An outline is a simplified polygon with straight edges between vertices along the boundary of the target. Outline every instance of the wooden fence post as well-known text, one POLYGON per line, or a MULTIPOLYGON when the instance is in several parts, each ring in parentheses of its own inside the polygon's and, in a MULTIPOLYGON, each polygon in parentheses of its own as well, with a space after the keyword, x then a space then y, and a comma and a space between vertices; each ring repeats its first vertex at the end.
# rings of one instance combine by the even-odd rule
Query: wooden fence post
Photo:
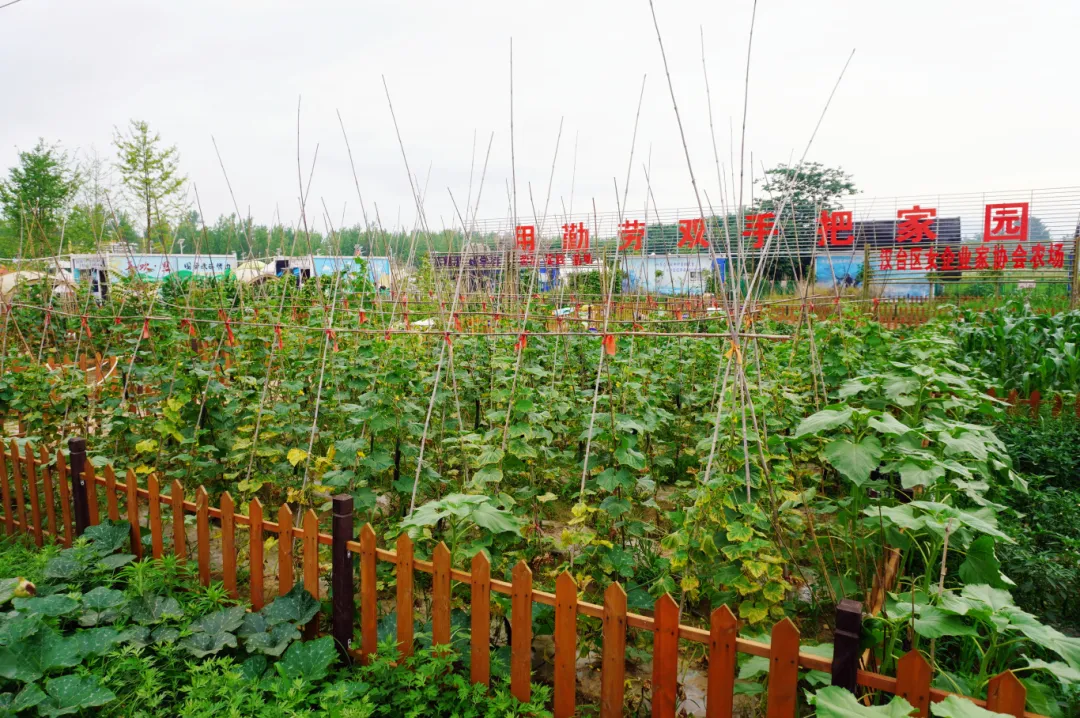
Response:
MULTIPOLYGON (((360 532, 360 553, 361 629, 361 645, 362 659, 366 664, 376 651, 378 642, 377 581, 377 538, 370 523, 365 523, 360 532)), ((411 610, 407 619, 411 625, 412 616, 411 610)))
POLYGON ((293 515, 287 503, 278 508, 278 573, 279 595, 284 596, 293 588, 293 515))
POLYGON ((625 662, 627 597, 623 588, 616 582, 609 585, 605 591, 603 616, 600 718, 620 718, 623 714, 625 691, 625 662))
POLYGON ((196 545, 199 579, 202 586, 209 586, 211 578, 210 569, 210 543, 209 520, 209 498, 204 486, 200 486, 196 493, 196 519, 197 535, 196 545))
POLYGON ((896 694, 906 699, 917 711, 918 718, 929 718, 931 668, 923 656, 916 650, 912 650, 901 657, 897 664, 897 675, 896 694))
POLYGON ((130 537, 132 552, 140 561, 143 555, 138 507, 138 495, 137 476, 133 470, 129 468, 126 477, 126 507, 127 515, 130 526, 130 537))
POLYGON ((450 580, 451 566, 451 558, 449 550, 445 543, 440 541, 433 551, 432 558, 433 567, 432 584, 431 616, 432 628, 432 646, 449 645, 450 641, 450 600, 451 584, 450 580))
POLYGON ((556 580, 556 596, 554 642, 555 646, 554 665, 554 695, 553 712, 555 718, 572 718, 575 712, 576 683, 577 635, 576 627, 577 615, 577 585, 569 572, 563 571, 556 580))
POLYGON ((47 521, 48 531, 53 540, 59 542, 60 538, 57 529, 55 510, 55 504, 51 472, 49 465, 49 454, 43 445, 40 449, 40 459, 37 465, 40 467, 47 521))
MULTIPOLYGON (((473 684, 490 685, 490 632, 491 628, 490 615, 490 562, 485 553, 481 551, 475 554, 471 563, 470 608, 471 615, 470 660, 470 679, 473 684)), ((558 648, 556 642, 556 677, 558 669, 558 648)), ((555 698, 557 706, 558 698, 558 687, 556 678, 555 698)))
POLYGON ((652 694, 652 718, 667 718, 675 715, 677 698, 678 640, 680 616, 678 604, 673 600, 669 593, 665 593, 656 601, 654 609, 655 629, 653 651, 652 694))
POLYGON ((998 713, 1002 713, 1020 718, 1024 717, 1026 701, 1026 689, 1011 670, 996 676, 989 681, 987 691, 987 709, 998 713))
POLYGON ((832 685, 842 687, 855 694, 857 684, 857 674, 859 666, 862 612, 862 606, 860 602, 850 599, 844 599, 836 606, 833 656, 832 665, 832 685))
POLYGON ((81 536, 90 524, 90 516, 85 477, 86 465, 86 442, 84 438, 78 437, 73 437, 68 440, 70 459, 71 494, 73 498, 75 531, 75 537, 81 536))
POLYGON ((798 630, 788 617, 774 626, 771 635, 769 676, 767 694, 767 718, 795 718, 798 700, 798 659, 800 635, 798 630))
POLYGON ((249 505, 249 548, 250 566, 249 595, 254 610, 261 610, 264 604, 264 540, 263 536, 264 520, 264 514, 262 505, 258 498, 253 498, 249 505))
POLYGON ((738 621, 730 609, 726 605, 722 605, 711 613, 708 673, 706 699, 706 718, 717 718, 730 717, 732 713, 737 653, 737 643, 738 621))
POLYGON ((220 510, 222 573, 224 586, 230 597, 234 599, 238 599, 235 538, 236 534, 235 509, 235 503, 230 494, 227 490, 220 498, 219 505, 220 510))
POLYGON ((9 480, 8 481, 7 456, 3 449, 2 443, 0 443, 0 498, 2 498, 4 510, 4 516, 5 534, 9 536, 14 535, 14 518, 11 507, 12 505, 9 480))
POLYGON ((531 695, 532 608, 532 571, 523 559, 512 570, 511 619, 511 694, 521 702, 529 702, 531 695))
POLYGON ((332 633, 339 652, 343 660, 348 664, 355 616, 355 608, 353 582, 352 555, 347 546, 353 537, 354 501, 352 496, 345 494, 333 496, 332 503, 332 566, 331 570, 332 612, 332 633))
POLYGON ((40 501, 37 486, 36 458, 32 449, 28 443, 25 447, 24 472, 31 510, 31 528, 36 546, 42 547, 44 543, 43 538, 40 501))
MULTIPOLYGON (((304 588, 318 601, 320 597, 318 574, 318 515, 310 508, 303 516, 302 522, 303 532, 302 546, 303 550, 302 562, 304 588)), ((318 612, 304 628, 305 640, 309 640, 316 637, 319 627, 319 614, 318 612)))
POLYGON ((397 585, 396 596, 398 649, 400 658, 403 659, 413 654, 414 632, 413 575, 413 544, 407 533, 401 533, 396 542, 396 577, 397 585))

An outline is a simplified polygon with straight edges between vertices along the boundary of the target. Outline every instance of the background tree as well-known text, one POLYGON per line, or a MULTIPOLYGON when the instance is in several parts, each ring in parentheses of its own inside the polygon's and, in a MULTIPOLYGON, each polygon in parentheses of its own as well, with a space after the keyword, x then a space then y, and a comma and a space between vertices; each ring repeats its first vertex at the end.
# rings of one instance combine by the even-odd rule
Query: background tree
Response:
POLYGON ((773 279, 805 278, 810 264, 810 251, 816 242, 818 219, 822 211, 833 211, 843 207, 843 199, 859 192, 850 175, 839 168, 831 168, 815 162, 794 166, 780 164, 765 172, 764 176, 754 183, 760 186, 750 213, 777 212, 776 232, 784 234, 779 238, 782 256, 770 261, 771 266, 766 268, 766 276, 773 279), (784 204, 783 213, 778 212, 780 204, 784 204), (791 254, 806 255, 795 258, 791 254), (790 192, 790 200, 784 203, 790 192))
POLYGON ((74 198, 74 203, 68 215, 64 234, 65 246, 70 252, 93 253, 103 244, 116 241, 124 241, 124 237, 106 233, 105 229, 114 211, 121 212, 122 208, 113 207, 109 199, 111 180, 110 174, 111 164, 92 147, 87 151, 82 151, 79 163, 80 187, 74 198))
POLYGON ((1049 229, 1039 217, 1031 216, 1029 224, 1028 240, 1033 241, 1047 241, 1051 239, 1051 234, 1049 229))
POLYGON ((184 186, 187 178, 179 173, 179 160, 176 146, 163 147, 159 133, 151 133, 147 122, 131 120, 126 134, 116 130, 114 141, 118 158, 116 167, 120 174, 122 184, 135 211, 145 218, 145 230, 146 250, 150 250, 152 239, 156 237, 161 243, 163 250, 168 251, 165 239, 170 219, 182 212, 185 207, 184 186))
POLYGON ((69 204, 79 186, 79 176, 65 152, 56 145, 50 145, 40 138, 34 148, 28 151, 20 151, 18 164, 10 169, 8 179, 0 183, 0 209, 9 226, 9 233, 13 236, 23 235, 26 239, 23 249, 25 256, 52 254, 60 247, 60 227, 69 204))

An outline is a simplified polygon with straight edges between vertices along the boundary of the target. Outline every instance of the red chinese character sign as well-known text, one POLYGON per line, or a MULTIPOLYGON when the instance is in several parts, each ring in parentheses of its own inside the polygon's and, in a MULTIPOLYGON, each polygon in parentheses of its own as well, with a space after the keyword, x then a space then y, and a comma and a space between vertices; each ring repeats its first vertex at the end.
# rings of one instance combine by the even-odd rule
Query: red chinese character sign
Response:
POLYGON ((774 228, 775 218, 775 213, 771 212, 765 212, 767 213, 747 214, 745 220, 745 227, 742 233, 742 237, 753 238, 754 240, 753 249, 760 249, 764 247, 766 238, 770 236, 774 228))
POLYGON ((818 246, 852 246, 854 241, 854 231, 853 211, 838 211, 832 212, 822 211, 820 217, 818 246), (847 237, 841 237, 840 233, 847 233, 847 237))
POLYGON ((680 238, 677 245, 680 248, 688 248, 692 249, 697 247, 708 248, 708 244, 705 238, 705 228, 704 219, 697 219, 679 220, 678 224, 680 233, 680 238))
POLYGON ((589 249, 590 234, 584 223, 580 222, 563 225, 563 248, 565 256, 569 256, 572 264, 576 266, 591 264, 592 258, 589 249))
POLYGON ((584 224, 579 222, 567 224, 562 226, 563 232, 563 249, 569 251, 580 251, 589 249, 589 231, 584 224))
POLYGON ((983 241, 1026 241, 1028 237, 1029 217, 1029 203, 1006 203, 986 205, 983 237, 983 241))
MULTIPOLYGON (((1064 245, 1061 243, 1051 243, 1049 250, 1049 263, 1052 268, 1057 269, 1064 269, 1064 245)), ((1074 262, 1079 260, 1079 258, 1074 257, 1074 262)))
POLYGON ((619 237, 620 241, 619 250, 624 251, 631 249, 635 251, 641 251, 645 232, 645 224, 638 220, 627 220, 620 226, 619 233, 619 237))
POLYGON ((937 235, 933 227, 937 212, 933 207, 925 209, 915 205, 912 209, 898 210, 897 215, 898 220, 896 242, 902 242, 909 241, 917 243, 924 239, 931 241, 937 240, 937 235))
POLYGON ((535 250, 535 226, 517 226, 515 231, 516 245, 518 249, 524 252, 531 252, 535 250))
MULTIPOLYGON (((944 245, 937 232, 937 209, 917 206, 897 211, 896 247, 882 247, 877 268, 882 271, 902 270, 915 271, 984 271, 1064 269, 1064 245, 1060 243, 1027 244, 1030 224, 1030 204, 1025 202, 985 204, 982 245, 970 247, 951 242, 944 245), (925 239, 930 246, 905 248, 901 243, 921 243, 925 239), (1004 242, 1013 242, 1015 246, 1006 246, 1004 242)), ((832 232, 842 220, 823 212, 819 229, 819 247, 832 241, 832 232)))

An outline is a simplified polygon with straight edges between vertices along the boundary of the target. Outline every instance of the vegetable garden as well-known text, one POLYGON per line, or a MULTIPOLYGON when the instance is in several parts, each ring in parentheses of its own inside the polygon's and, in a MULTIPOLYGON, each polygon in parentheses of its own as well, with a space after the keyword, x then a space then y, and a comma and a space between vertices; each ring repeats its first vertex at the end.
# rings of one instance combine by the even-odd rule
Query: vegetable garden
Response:
POLYGON ((6 542, 0 552, 0 712, 13 715, 296 715, 641 715, 898 716, 1075 715, 1080 709, 1080 616, 1070 599, 1080 587, 1075 479, 1080 460, 1080 312, 1036 313, 1018 304, 972 308, 933 304, 913 322, 882 314, 887 304, 839 296, 821 306, 706 298, 684 301, 609 293, 569 296, 477 290, 427 271, 405 291, 378 291, 359 274, 244 286, 227 281, 126 282, 100 303, 85 293, 61 303, 31 287, 4 309, 0 393, 8 437, 2 475, 6 542))

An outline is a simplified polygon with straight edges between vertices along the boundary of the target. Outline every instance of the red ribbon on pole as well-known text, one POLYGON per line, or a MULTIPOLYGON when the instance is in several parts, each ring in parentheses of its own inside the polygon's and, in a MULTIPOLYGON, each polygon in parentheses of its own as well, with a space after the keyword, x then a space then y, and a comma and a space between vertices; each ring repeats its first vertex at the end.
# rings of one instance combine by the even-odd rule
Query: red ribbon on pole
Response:
POLYGON ((444 338, 446 342, 447 346, 452 346, 452 342, 450 333, 449 332, 445 332, 444 334, 444 338))
POLYGON ((611 334, 603 335, 602 344, 606 353, 610 356, 614 356, 617 350, 616 337, 611 334))
POLYGON ((43 328, 48 330, 51 320, 51 309, 47 309, 45 315, 44 320, 44 324, 43 328))
POLYGON ((119 325, 122 323, 119 315, 117 315, 114 319, 114 325, 119 325))
POLYGON ((88 339, 92 339, 92 333, 90 328, 88 324, 88 318, 85 314, 81 316, 81 327, 85 332, 88 339))
POLYGON ((228 341, 228 346, 232 347, 236 345, 236 342, 231 325, 231 321, 227 318, 225 320, 225 326, 227 331, 228 341))
POLYGON ((281 325, 275 325, 274 330, 277 341, 278 348, 279 350, 283 349, 283 342, 281 330, 281 325))
POLYGON ((515 351, 519 352, 523 350, 527 347, 527 333, 522 333, 520 334, 518 339, 514 346, 515 351))
POLYGON ((339 349, 336 334, 332 329, 326 329, 325 331, 328 339, 330 339, 333 343, 333 351, 338 353, 339 349))
POLYGON ((361 309, 358 316, 358 323, 361 325, 365 324, 367 320, 365 311, 361 309))
POLYGON ((456 330, 460 332, 462 329, 462 323, 460 317, 455 313, 453 317, 456 330))
POLYGON ((148 318, 144 318, 144 322, 141 337, 142 339, 146 340, 150 339, 150 324, 148 318))

